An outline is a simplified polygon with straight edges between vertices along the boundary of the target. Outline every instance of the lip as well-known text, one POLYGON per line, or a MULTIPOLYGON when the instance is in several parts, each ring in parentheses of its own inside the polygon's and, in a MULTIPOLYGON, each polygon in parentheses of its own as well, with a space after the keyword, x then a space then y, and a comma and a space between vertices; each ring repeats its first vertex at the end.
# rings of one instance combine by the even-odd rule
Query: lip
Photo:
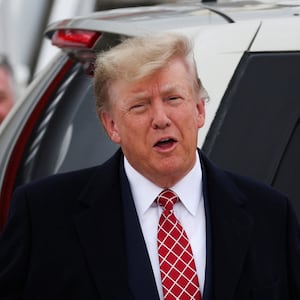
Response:
POLYGON ((153 146, 156 151, 166 153, 164 152, 169 152, 173 150, 176 146, 178 142, 177 139, 171 136, 167 136, 159 139, 155 142, 153 146))

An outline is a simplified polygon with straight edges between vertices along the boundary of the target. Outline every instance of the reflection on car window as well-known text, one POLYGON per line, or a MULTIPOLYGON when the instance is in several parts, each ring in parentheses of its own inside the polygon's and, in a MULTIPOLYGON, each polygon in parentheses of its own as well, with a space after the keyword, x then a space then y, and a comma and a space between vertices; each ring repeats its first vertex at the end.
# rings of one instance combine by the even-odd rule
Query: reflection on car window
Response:
POLYGON ((111 156, 118 147, 110 141, 100 123, 96 114, 93 92, 92 79, 86 75, 79 64, 76 64, 63 80, 60 86, 53 94, 48 106, 42 114, 39 123, 36 127, 24 154, 22 166, 18 175, 18 180, 17 185, 23 183, 42 177, 59 172, 63 172, 96 165, 101 163, 111 156))

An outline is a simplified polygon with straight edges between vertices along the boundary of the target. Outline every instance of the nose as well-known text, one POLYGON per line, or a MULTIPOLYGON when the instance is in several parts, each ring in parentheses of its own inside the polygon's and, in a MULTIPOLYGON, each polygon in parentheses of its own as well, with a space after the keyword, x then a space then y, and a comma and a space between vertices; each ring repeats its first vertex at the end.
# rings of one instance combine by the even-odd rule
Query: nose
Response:
POLYGON ((163 101, 159 100, 161 101, 158 101, 152 105, 152 128, 155 129, 163 129, 170 126, 171 122, 168 116, 168 114, 166 106, 165 106, 163 101))

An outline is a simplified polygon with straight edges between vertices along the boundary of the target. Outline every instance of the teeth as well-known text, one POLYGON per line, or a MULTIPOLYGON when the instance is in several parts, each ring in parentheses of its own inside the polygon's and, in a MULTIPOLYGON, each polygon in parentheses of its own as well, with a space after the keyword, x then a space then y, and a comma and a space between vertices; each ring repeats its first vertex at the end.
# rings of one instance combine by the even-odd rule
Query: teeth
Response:
POLYGON ((161 140, 159 141, 161 142, 167 142, 171 139, 163 139, 161 140))

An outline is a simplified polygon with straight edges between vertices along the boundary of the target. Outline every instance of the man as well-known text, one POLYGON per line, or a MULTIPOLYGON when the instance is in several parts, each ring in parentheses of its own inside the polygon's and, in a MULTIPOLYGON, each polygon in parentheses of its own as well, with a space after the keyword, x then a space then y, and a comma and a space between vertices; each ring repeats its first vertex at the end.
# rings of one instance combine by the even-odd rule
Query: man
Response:
POLYGON ((13 76, 12 69, 9 63, 6 58, 6 57, 0 55, 0 125, 14 104, 15 99, 14 101, 15 96, 14 93, 13 80, 13 76))
POLYGON ((207 300, 300 299, 300 240, 299 227, 287 198, 271 188, 243 177, 218 169, 197 148, 198 129, 204 125, 206 92, 198 78, 189 41, 181 35, 166 34, 161 36, 151 36, 128 39, 108 52, 99 55, 95 72, 95 91, 98 114, 110 138, 120 146, 120 150, 102 166, 55 176, 18 188, 14 196, 8 223, 0 239, 0 299, 74 299, 150 299, 202 299, 207 300))

